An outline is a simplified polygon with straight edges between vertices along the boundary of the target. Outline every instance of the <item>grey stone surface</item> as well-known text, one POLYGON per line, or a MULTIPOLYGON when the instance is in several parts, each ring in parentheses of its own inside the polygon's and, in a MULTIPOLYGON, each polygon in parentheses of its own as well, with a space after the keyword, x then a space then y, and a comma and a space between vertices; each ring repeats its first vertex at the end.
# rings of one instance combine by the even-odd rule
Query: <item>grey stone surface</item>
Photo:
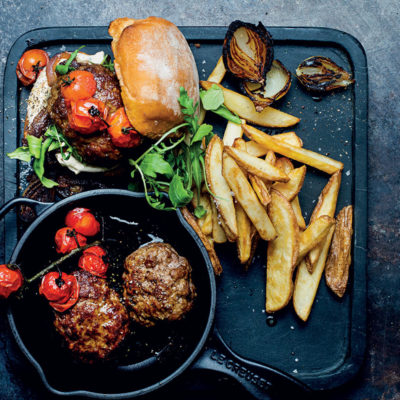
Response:
MULTIPOLYGON (((39 27, 55 26, 106 25, 114 18, 123 16, 142 17, 157 15, 169 19, 178 25, 228 25, 234 18, 256 23, 259 19, 267 26, 318 26, 340 29, 353 35, 361 42, 367 53, 370 81, 369 112, 369 196, 368 345, 366 362, 359 376, 343 388, 320 397, 326 399, 386 399, 400 399, 400 302, 399 298, 400 278, 400 189, 398 169, 400 165, 399 145, 400 135, 400 106, 398 86, 399 78, 400 54, 398 47, 400 33, 398 0, 347 0, 325 1, 321 0, 267 1, 247 0, 169 1, 154 0, 138 1, 134 0, 76 1, 22 1, 0 0, 0 79, 1 83, 7 54, 12 43, 24 32, 39 27)), ((49 398, 35 374, 22 357, 8 355, 17 353, 15 344, 3 332, 7 329, 3 308, 0 303, 0 399, 38 399, 49 398)), ((230 382, 211 375, 200 375, 189 374, 180 384, 184 386, 175 397, 182 399, 216 398, 222 394, 243 393, 230 382)), ((0 96, 2 100, 2 86, 0 96)))

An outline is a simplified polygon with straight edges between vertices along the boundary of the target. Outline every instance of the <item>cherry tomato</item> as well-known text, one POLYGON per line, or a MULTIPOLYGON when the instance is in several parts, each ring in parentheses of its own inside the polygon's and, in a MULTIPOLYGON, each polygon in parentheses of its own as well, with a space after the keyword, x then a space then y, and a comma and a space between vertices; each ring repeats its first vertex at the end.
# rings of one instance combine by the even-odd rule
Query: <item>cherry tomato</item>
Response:
POLYGON ((54 302, 61 303, 65 303, 70 299, 72 292, 73 279, 74 277, 65 273, 55 272, 51 272, 43 276, 39 290, 39 294, 44 295, 47 300, 54 302))
POLYGON ((61 88, 61 93, 67 103, 74 101, 91 98, 95 94, 97 89, 96 82, 94 76, 91 72, 85 71, 76 70, 69 73, 62 78, 63 82, 61 88))
POLYGON ((107 125, 105 121, 107 117, 108 110, 103 102, 94 98, 88 98, 90 99, 83 100, 71 101, 70 108, 68 115, 69 124, 72 129, 83 134, 90 134, 94 132, 106 129, 107 125))
POLYGON ((112 114, 107 121, 110 126, 108 128, 108 132, 112 139, 113 144, 118 147, 130 148, 135 147, 140 143, 140 136, 134 129, 130 123, 125 111, 124 107, 121 107, 112 114))
POLYGON ((74 305, 78 301, 80 288, 75 276, 57 272, 50 272, 43 277, 39 290, 40 294, 45 296, 49 300, 49 304, 57 311, 61 312, 65 311, 74 305))
POLYGON ((56 251, 63 254, 69 253, 70 251, 77 248, 77 241, 80 246, 85 246, 87 242, 86 237, 80 234, 75 232, 71 227, 65 227, 58 230, 55 235, 56 251))
POLYGON ((105 250, 99 246, 94 246, 85 250, 79 260, 79 267, 85 270, 94 275, 104 278, 106 277, 106 273, 109 265, 105 262, 103 258, 106 254, 105 250))
POLYGON ((73 228, 77 232, 83 235, 88 236, 93 236, 97 234, 100 230, 100 225, 99 223, 89 209, 83 208, 76 208, 70 211, 69 211, 66 217, 65 222, 66 226, 73 228))
POLYGON ((21 271, 18 269, 12 269, 8 266, 3 264, 4 265, 0 265, 0 298, 8 298, 11 293, 15 292, 22 286, 23 282, 23 277, 21 271))
POLYGON ((38 49, 33 49, 25 52, 20 59, 17 64, 16 73, 18 78, 25 87, 35 82, 38 76, 40 71, 46 66, 49 61, 48 55, 45 51, 38 49))

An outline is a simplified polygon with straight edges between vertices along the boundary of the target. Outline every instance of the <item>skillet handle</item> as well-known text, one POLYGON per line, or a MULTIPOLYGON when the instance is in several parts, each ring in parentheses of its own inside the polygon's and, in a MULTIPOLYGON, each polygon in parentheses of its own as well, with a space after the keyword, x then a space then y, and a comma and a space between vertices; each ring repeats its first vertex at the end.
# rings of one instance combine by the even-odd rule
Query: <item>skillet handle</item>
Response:
POLYGON ((24 204, 29 205, 34 207, 36 212, 39 214, 52 205, 54 204, 52 203, 46 203, 40 202, 36 200, 30 199, 28 198, 19 197, 12 199, 3 205, 0 209, 0 220, 3 219, 6 214, 13 208, 18 205, 24 204))
POLYGON ((311 390, 306 385, 294 378, 274 368, 256 363, 245 359, 234 353, 226 344, 215 329, 210 341, 192 367, 193 369, 205 369, 223 373, 233 378, 238 382, 252 395, 257 399, 261 400, 284 399, 293 398, 293 396, 300 396, 308 393, 310 396, 311 390))

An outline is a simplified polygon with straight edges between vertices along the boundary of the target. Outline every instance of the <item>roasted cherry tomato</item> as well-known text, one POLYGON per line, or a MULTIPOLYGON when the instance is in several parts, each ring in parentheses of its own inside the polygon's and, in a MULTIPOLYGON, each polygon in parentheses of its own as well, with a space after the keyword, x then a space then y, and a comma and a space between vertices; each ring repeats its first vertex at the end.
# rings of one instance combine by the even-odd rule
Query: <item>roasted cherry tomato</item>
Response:
POLYGON ((105 278, 108 267, 108 263, 103 260, 106 255, 106 251, 102 247, 98 246, 94 246, 83 251, 83 255, 79 258, 79 267, 87 271, 92 274, 100 277, 105 278))
POLYGON ((38 76, 40 71, 46 66, 49 61, 48 55, 45 51, 38 49, 33 49, 25 52, 22 56, 18 62, 16 70, 17 77, 25 87, 35 82, 38 76))
POLYGON ((11 293, 15 292, 22 286, 23 282, 23 277, 21 271, 18 269, 13 269, 8 266, 3 264, 4 265, 0 265, 0 298, 8 298, 11 293))
POLYGON ((61 93, 67 103, 74 101, 91 98, 95 94, 97 89, 96 82, 94 76, 91 72, 85 71, 76 70, 69 73, 62 78, 61 93))
POLYGON ((83 134, 90 134, 97 131, 107 129, 107 124, 105 121, 107 117, 108 111, 104 103, 94 98, 83 100, 71 101, 70 108, 68 115, 69 124, 72 129, 83 134))
POLYGON ((56 251, 59 253, 65 254, 78 247, 77 242, 79 243, 79 246, 85 246, 87 242, 86 237, 76 232, 71 227, 65 227, 58 230, 55 235, 56 251))
POLYGON ((112 139, 113 144, 118 147, 130 148, 135 147, 140 143, 140 136, 134 129, 130 123, 123 106, 111 114, 107 121, 110 126, 108 128, 108 132, 112 139))
POLYGON ((57 311, 62 312, 73 306, 77 302, 79 295, 79 285, 75 276, 64 273, 56 272, 50 272, 43 277, 39 290, 40 294, 45 296, 49 300, 49 304, 57 311))
POLYGON ((70 211, 69 211, 67 215, 65 220, 65 224, 69 227, 73 228, 77 232, 83 235, 88 236, 93 236, 97 234, 100 230, 100 225, 93 214, 91 213, 89 209, 83 208, 76 208, 70 211))

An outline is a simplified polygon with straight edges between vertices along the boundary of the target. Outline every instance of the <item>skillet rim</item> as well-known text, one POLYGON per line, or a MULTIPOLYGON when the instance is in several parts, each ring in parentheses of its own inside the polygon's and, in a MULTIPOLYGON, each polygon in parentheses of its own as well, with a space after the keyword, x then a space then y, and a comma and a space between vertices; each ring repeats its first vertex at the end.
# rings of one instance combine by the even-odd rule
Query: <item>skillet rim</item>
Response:
MULTIPOLYGON (((11 305, 8 306, 7 312, 7 316, 10 328, 19 348, 38 373, 43 383, 48 390, 54 394, 61 396, 82 396, 101 399, 123 399, 141 396, 152 392, 166 385, 182 374, 194 361, 201 352, 211 332, 214 321, 216 305, 216 284, 214 272, 209 256, 203 244, 194 231, 184 218, 179 208, 176 212, 179 221, 195 242, 199 249, 203 257, 208 275, 210 287, 210 304, 207 322, 202 335, 195 348, 182 364, 170 374, 159 382, 143 388, 129 392, 119 393, 102 393, 85 390, 61 391, 51 386, 41 365, 32 355, 27 348, 20 336, 15 322, 11 305)), ((65 205, 75 201, 92 197, 107 195, 137 198, 145 198, 145 193, 135 192, 124 189, 94 189, 73 195, 53 204, 43 211, 29 226, 19 240, 13 251, 10 259, 10 263, 15 262, 23 246, 37 226, 45 219, 54 212, 65 205)))

